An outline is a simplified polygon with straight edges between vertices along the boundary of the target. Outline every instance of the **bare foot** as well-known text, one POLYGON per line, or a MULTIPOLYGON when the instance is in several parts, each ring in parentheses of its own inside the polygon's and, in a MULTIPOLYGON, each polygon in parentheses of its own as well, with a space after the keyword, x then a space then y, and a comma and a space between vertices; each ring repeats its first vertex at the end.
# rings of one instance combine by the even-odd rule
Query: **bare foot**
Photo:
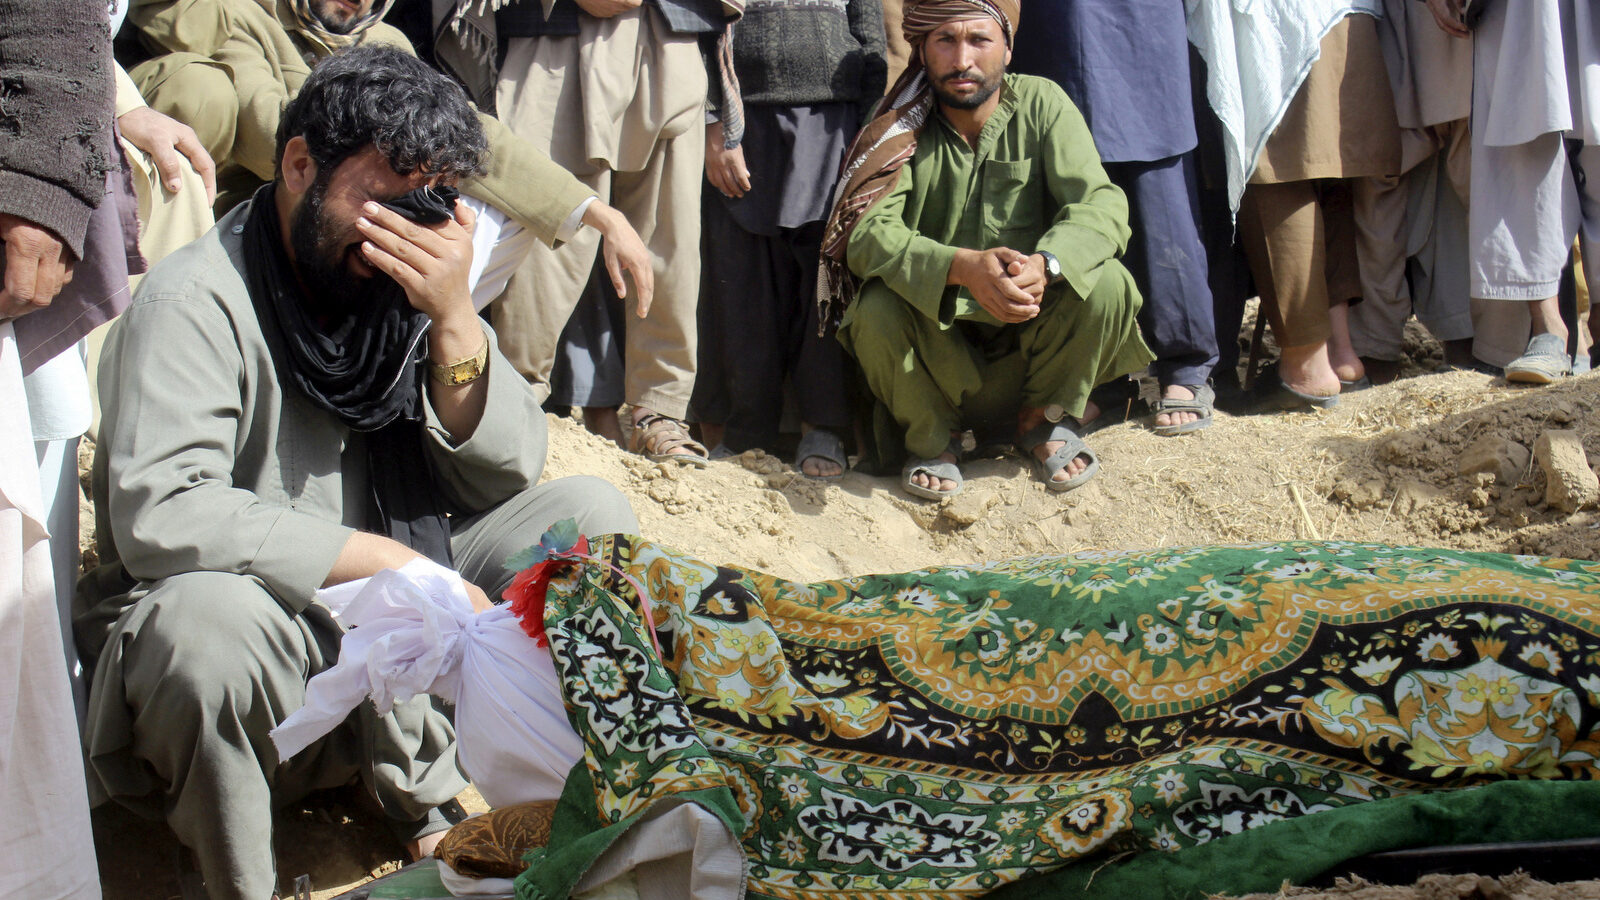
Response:
POLYGON ((1553 297, 1529 303, 1532 335, 1550 333, 1558 336, 1564 343, 1569 338, 1569 332, 1560 314, 1558 297, 1553 297))
POLYGON ((1355 382, 1361 380, 1366 374, 1361 358, 1357 354, 1353 346, 1348 323, 1349 303, 1330 303, 1329 312, 1330 330, 1331 334, 1327 344, 1328 358, 1331 367, 1339 380, 1343 382, 1355 382))
POLYGON ((624 442, 617 407, 585 407, 582 412, 586 429, 595 434, 612 441, 619 446, 624 446, 624 442))
POLYGON ((806 476, 814 478, 831 478, 843 474, 843 468, 833 461, 822 457, 808 456, 802 463, 802 471, 806 476))
MULTIPOLYGON (((1062 468, 1052 473, 1051 480, 1055 482, 1064 482, 1082 473, 1089 466, 1089 459, 1086 454, 1080 454, 1071 460, 1062 468)), ((1045 420, 1045 410, 1036 408, 1024 408, 1019 415, 1019 434, 1025 434, 1045 420)), ((1047 441, 1036 446, 1032 451, 1033 455, 1042 462, 1047 461, 1052 454, 1067 445, 1065 441, 1047 441)), ((1075 420, 1080 428, 1098 418, 1102 411, 1096 404, 1091 401, 1086 404, 1084 415, 1075 420)))
MULTIPOLYGON (((1052 473, 1051 480, 1058 483, 1067 481, 1083 472, 1089 464, 1089 458, 1084 453, 1072 459, 1066 466, 1052 473)), ((1056 441, 1039 444, 1033 451, 1034 456, 1042 462, 1046 461, 1055 452, 1065 446, 1065 442, 1056 441)))
POLYGON ((1322 397, 1336 396, 1341 390, 1340 379, 1329 361, 1327 343, 1281 347, 1278 369, 1279 376, 1288 387, 1304 394, 1322 397))
POLYGON ((449 828, 407 843, 406 849, 412 861, 420 860, 430 856, 448 833, 449 828))
MULTIPOLYGON (((1201 418, 1199 413, 1192 411, 1176 411, 1157 414, 1155 421, 1158 426, 1165 427, 1185 425, 1197 421, 1201 418)), ((1186 386, 1174 384, 1165 387, 1162 392, 1163 399, 1172 400, 1191 400, 1195 399, 1195 393, 1186 386)))
MULTIPOLYGON (((832 478, 843 474, 844 469, 836 461, 820 456, 807 456, 801 462, 801 469, 804 475, 813 478, 832 478)), ((809 434, 816 427, 802 422, 802 435, 809 434)))
MULTIPOLYGON (((918 486, 943 493, 955 491, 958 485, 955 481, 935 477, 925 472, 917 472, 911 476, 910 481, 918 486)), ((954 453, 947 451, 936 457, 942 461, 952 463, 958 462, 957 458, 954 453)))
POLYGON ((688 426, 680 420, 660 415, 645 407, 635 406, 632 411, 632 422, 635 442, 644 441, 640 446, 640 451, 655 458, 668 457, 680 462, 692 462, 696 465, 704 465, 708 453, 688 435, 688 426), (640 424, 652 416, 657 417, 646 426, 640 424), (642 426, 647 433, 641 437, 639 432, 642 426))

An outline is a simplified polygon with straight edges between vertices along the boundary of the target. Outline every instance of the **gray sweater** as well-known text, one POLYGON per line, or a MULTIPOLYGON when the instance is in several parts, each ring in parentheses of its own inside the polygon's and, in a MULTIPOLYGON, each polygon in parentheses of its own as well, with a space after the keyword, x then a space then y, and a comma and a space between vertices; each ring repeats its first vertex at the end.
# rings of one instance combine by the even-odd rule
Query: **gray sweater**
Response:
POLYGON ((749 0, 744 16, 735 27, 734 56, 743 102, 748 105, 799 105, 832 102, 850 102, 865 106, 880 99, 886 87, 886 43, 880 0, 749 0))
POLYGON ((112 166, 113 85, 108 14, 106 0, 0 0, 0 213, 9 213, 48 229, 64 241, 75 257, 81 258, 90 215, 105 195, 106 173, 112 166))

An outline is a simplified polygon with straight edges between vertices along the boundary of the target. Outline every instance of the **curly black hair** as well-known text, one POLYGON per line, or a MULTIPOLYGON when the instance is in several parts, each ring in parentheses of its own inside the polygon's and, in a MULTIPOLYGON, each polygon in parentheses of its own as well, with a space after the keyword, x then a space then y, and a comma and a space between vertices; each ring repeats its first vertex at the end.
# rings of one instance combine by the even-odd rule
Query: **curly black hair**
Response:
POLYGON ((287 106, 278 125, 275 167, 280 175, 284 147, 293 136, 303 137, 322 177, 328 177, 338 165, 367 146, 375 146, 398 175, 409 175, 417 171, 459 178, 483 173, 488 150, 486 136, 463 90, 456 83, 408 53, 390 46, 357 46, 324 59, 314 69, 300 91, 287 106))

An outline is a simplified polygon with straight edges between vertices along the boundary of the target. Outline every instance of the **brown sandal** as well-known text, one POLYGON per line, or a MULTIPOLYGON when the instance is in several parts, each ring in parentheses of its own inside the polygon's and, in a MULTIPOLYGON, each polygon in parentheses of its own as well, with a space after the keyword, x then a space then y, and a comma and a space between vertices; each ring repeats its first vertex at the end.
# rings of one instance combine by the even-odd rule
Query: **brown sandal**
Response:
POLYGON ((633 423, 630 444, 631 450, 657 462, 672 461, 704 468, 708 461, 708 453, 704 446, 690 437, 684 422, 674 418, 654 413, 648 413, 633 423))

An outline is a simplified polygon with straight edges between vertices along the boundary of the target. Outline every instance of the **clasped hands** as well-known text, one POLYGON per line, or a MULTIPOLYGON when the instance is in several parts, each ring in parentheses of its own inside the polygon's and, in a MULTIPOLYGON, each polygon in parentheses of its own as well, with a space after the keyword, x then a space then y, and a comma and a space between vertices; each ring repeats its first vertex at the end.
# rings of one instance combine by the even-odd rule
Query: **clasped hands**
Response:
POLYGON ((1041 301, 1048 281, 1043 257, 1038 254, 1027 255, 1005 246, 983 250, 958 249, 950 268, 948 283, 966 287, 980 306, 1002 323, 1013 324, 1028 321, 1039 314, 1041 301))

